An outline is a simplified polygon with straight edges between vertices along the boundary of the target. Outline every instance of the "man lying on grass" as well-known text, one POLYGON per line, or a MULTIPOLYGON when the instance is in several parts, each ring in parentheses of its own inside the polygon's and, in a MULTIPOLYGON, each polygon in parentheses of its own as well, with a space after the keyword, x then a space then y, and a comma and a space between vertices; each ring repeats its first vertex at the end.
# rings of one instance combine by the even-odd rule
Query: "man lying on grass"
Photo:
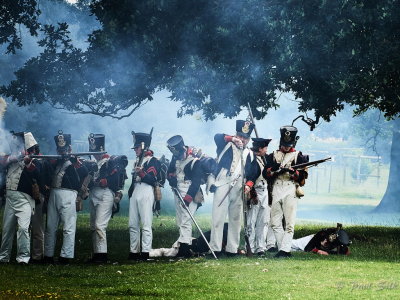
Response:
POLYGON ((347 233, 342 229, 342 225, 339 223, 337 228, 331 228, 323 229, 315 234, 303 237, 292 241, 291 251, 300 251, 311 252, 316 253, 321 255, 338 254, 347 255, 351 254, 348 246, 352 243, 351 242, 347 233))
MULTIPOLYGON (((323 229, 315 234, 309 235, 292 241, 291 251, 294 252, 301 252, 300 251, 316 253, 322 255, 336 254, 349 255, 350 251, 348 247, 351 243, 347 232, 342 229, 342 225, 338 223, 337 227, 323 229)), ((179 243, 176 242, 171 248, 152 249, 150 253, 150 257, 159 257, 163 256, 170 257, 174 257, 178 256, 179 247, 179 243)), ((191 251, 194 256, 203 255, 207 253, 209 249, 202 237, 200 237, 192 241, 191 251)), ((223 240, 223 253, 226 243, 228 224, 224 223, 223 240)), ((203 233, 209 242, 210 235, 210 231, 203 233)))

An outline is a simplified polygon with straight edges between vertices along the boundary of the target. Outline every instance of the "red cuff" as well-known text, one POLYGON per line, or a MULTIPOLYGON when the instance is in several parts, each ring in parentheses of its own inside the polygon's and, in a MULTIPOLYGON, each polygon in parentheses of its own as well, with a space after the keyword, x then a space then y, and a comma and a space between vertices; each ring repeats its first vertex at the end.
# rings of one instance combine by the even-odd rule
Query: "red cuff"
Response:
POLYGON ((297 169, 295 172, 291 177, 293 180, 297 181, 299 178, 299 172, 297 169))
POLYGON ((251 188, 253 187, 254 183, 255 182, 249 181, 247 181, 246 184, 248 186, 251 188))
POLYGON ((111 175, 112 175, 118 172, 118 170, 117 169, 113 169, 110 174, 111 175))
POLYGON ((79 169, 82 165, 82 163, 78 160, 73 164, 75 168, 75 169, 79 169))
POLYGON ((140 170, 138 174, 140 178, 142 178, 147 174, 142 170, 140 170))
POLYGON ((193 200, 193 198, 189 195, 187 193, 183 199, 186 203, 187 202, 191 203, 193 200))
POLYGON ((315 248, 312 250, 311 251, 311 252, 318 253, 319 249, 315 248))
POLYGON ((225 135, 224 138, 225 141, 228 142, 232 142, 233 136, 231 136, 225 135))
POLYGON ((108 184, 107 179, 104 178, 99 181, 101 182, 99 182, 101 187, 107 187, 108 184))

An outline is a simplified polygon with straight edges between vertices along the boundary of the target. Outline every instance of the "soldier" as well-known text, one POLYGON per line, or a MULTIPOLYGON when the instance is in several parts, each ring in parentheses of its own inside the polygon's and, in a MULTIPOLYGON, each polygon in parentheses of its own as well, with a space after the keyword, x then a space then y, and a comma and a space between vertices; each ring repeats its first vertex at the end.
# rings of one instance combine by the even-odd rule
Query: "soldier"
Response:
POLYGON ((47 223, 45 233, 45 252, 44 263, 54 263, 54 255, 58 225, 60 221, 63 225, 63 242, 58 263, 63 264, 68 264, 74 256, 76 224, 77 213, 76 212, 76 201, 78 192, 81 187, 81 178, 85 178, 88 174, 87 168, 81 163, 77 157, 70 156, 71 150, 71 135, 60 131, 54 138, 57 148, 57 154, 65 156, 52 162, 54 169, 48 205, 47 216, 47 223))
POLYGON ((298 239, 294 239, 292 243, 291 250, 294 251, 299 251, 310 252, 322 255, 338 254, 347 255, 351 254, 348 246, 352 243, 351 242, 347 233, 342 228, 340 223, 337 228, 327 228, 321 230, 315 234, 309 235, 298 239))
POLYGON ((160 167, 160 163, 153 155, 153 151, 149 149, 151 142, 151 135, 144 133, 136 133, 132 132, 134 143, 133 148, 136 154, 137 160, 132 175, 132 183, 129 189, 128 195, 130 199, 129 214, 130 249, 128 259, 133 260, 147 260, 149 257, 149 253, 152 247, 152 231, 153 205, 155 200, 154 189, 159 179, 160 167), (140 230, 140 223, 142 223, 142 230, 140 230), (142 237, 139 236, 142 232, 142 237))
MULTIPOLYGON (((93 251, 93 255, 90 262, 97 263, 107 262, 107 243, 106 230, 109 222, 112 215, 114 203, 119 203, 122 197, 122 191, 126 176, 125 168, 128 162, 126 156, 112 156, 105 154, 102 155, 98 154, 93 156, 95 157, 98 171, 94 173, 93 180, 93 186, 90 191, 89 199, 90 215, 90 226, 92 233, 93 251), (113 162, 117 160, 124 161, 121 166, 123 168, 118 168, 113 162)), ((90 134, 88 138, 89 142, 89 152, 101 152, 105 151, 105 138, 104 134, 90 134)))
POLYGON ((210 176, 208 184, 211 192, 215 192, 214 195, 212 217, 212 225, 210 245, 212 250, 219 256, 222 248, 223 229, 226 216, 228 213, 229 221, 226 251, 226 256, 235 256, 237 255, 240 238, 241 218, 243 203, 242 196, 243 182, 246 195, 253 186, 256 178, 253 161, 254 157, 250 150, 246 146, 249 141, 251 133, 254 128, 254 124, 248 121, 236 120, 236 135, 232 136, 224 134, 216 134, 214 138, 217 148, 217 167, 214 176, 210 176), (243 180, 243 171, 246 180, 243 180), (244 170, 242 170, 242 161, 243 165, 244 170))
MULTIPOLYGON (((204 200, 203 194, 200 186, 207 175, 207 169, 212 168, 212 162, 216 162, 210 158, 203 158, 202 160, 196 155, 197 151, 193 147, 185 146, 183 139, 180 135, 176 135, 167 140, 167 146, 173 155, 169 166, 167 178, 171 187, 177 188, 183 197, 185 204, 193 215, 204 200)), ((176 222, 179 228, 179 236, 178 240, 179 250, 177 256, 182 257, 191 257, 192 253, 189 248, 192 242, 192 221, 189 214, 182 205, 177 195, 175 195, 176 218, 176 222)))
MULTIPOLYGON (((47 202, 50 190, 51 182, 51 178, 53 170, 51 165, 48 160, 44 159, 39 159, 35 160, 40 164, 40 190, 39 201, 36 202, 35 212, 32 217, 31 220, 32 246, 32 250, 30 263, 42 263, 44 255, 44 233, 45 229, 44 218, 44 214, 47 209, 47 202)), ((40 155, 40 149, 39 144, 37 144, 32 135, 26 134, 25 143, 25 147, 27 147, 27 151, 28 155, 40 155)))
POLYGON ((36 143, 31 133, 13 133, 13 138, 10 146, 12 155, 2 157, 2 165, 7 168, 6 177, 6 202, 3 219, 2 241, 0 251, 0 262, 9 262, 12 248, 13 240, 17 224, 18 224, 17 243, 17 252, 16 261, 20 264, 28 264, 30 257, 30 237, 29 226, 31 221, 31 217, 35 211, 35 201, 39 201, 39 186, 38 186, 40 170, 40 166, 37 162, 26 155, 24 147, 25 143, 29 147, 36 143))
POLYGON ((265 164, 265 156, 267 152, 267 147, 271 140, 269 139, 257 138, 253 138, 253 144, 251 150, 254 152, 256 160, 256 180, 250 194, 251 198, 249 201, 250 207, 248 213, 248 231, 250 234, 249 241, 250 239, 250 246, 253 253, 257 253, 259 255, 263 255, 266 249, 265 238, 266 233, 265 231, 268 225, 270 218, 270 208, 268 204, 268 194, 265 164))
POLYGON ((291 257, 290 251, 293 237, 297 206, 297 201, 298 197, 296 193, 298 186, 303 185, 308 173, 303 170, 294 170, 291 166, 298 164, 309 162, 308 156, 303 154, 294 148, 299 137, 295 135, 299 132, 295 126, 284 126, 280 128, 281 136, 279 150, 277 150, 267 156, 267 176, 273 180, 272 191, 271 226, 274 232, 279 250, 275 257, 291 257), (284 217, 285 221, 285 229, 283 229, 282 221, 284 217))

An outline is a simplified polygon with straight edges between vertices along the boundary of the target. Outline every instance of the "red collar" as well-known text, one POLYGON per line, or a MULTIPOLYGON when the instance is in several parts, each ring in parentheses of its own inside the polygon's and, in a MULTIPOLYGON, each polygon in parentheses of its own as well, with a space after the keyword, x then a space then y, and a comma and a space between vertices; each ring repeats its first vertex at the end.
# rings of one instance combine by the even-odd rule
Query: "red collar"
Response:
POLYGON ((103 154, 101 158, 101 159, 110 158, 110 155, 108 154, 103 154))
POLYGON ((186 151, 187 155, 187 156, 191 156, 193 153, 193 149, 191 147, 187 147, 187 153, 186 151))
POLYGON ((153 151, 149 149, 146 153, 145 151, 145 156, 153 156, 154 154, 154 152, 153 151))
POLYGON ((287 153, 294 152, 296 151, 296 149, 292 147, 288 152, 286 152, 282 151, 280 148, 277 150, 283 153, 287 153))

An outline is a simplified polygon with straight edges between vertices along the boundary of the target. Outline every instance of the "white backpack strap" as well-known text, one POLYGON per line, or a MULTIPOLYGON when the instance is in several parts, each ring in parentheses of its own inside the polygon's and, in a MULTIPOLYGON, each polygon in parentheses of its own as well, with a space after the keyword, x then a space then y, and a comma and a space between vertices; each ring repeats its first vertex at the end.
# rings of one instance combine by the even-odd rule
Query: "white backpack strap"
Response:
POLYGON ((233 143, 232 142, 228 142, 225 146, 221 153, 220 154, 217 159, 217 164, 218 164, 223 156, 227 150, 233 146, 233 143))

